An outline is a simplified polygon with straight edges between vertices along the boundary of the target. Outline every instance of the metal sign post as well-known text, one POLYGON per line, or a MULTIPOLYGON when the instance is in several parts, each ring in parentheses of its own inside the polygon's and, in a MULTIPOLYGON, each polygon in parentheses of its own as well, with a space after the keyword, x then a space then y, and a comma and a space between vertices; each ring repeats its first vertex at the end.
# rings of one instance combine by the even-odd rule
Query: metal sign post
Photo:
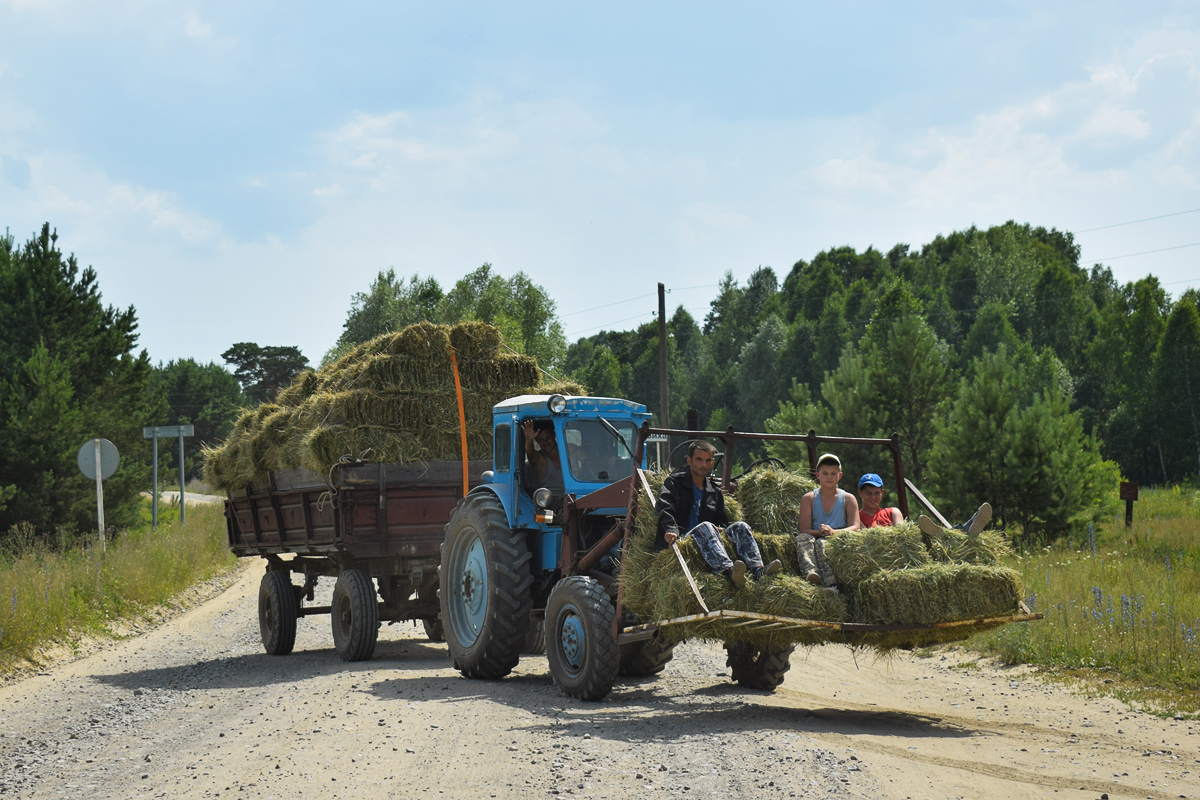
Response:
POLYGON ((185 475, 184 452, 184 437, 194 436, 194 426, 190 425, 158 426, 143 427, 143 437, 152 439, 152 478, 153 482, 152 503, 152 530, 156 530, 158 518, 158 469, 157 465, 158 449, 158 438, 163 437, 178 437, 178 459, 180 494, 180 523, 185 522, 185 475))
POLYGON ((113 476, 119 465, 120 457, 116 447, 108 439, 96 438, 83 443, 77 455, 77 464, 84 476, 95 479, 97 496, 98 527, 101 555, 105 554, 106 548, 103 496, 103 480, 113 476))

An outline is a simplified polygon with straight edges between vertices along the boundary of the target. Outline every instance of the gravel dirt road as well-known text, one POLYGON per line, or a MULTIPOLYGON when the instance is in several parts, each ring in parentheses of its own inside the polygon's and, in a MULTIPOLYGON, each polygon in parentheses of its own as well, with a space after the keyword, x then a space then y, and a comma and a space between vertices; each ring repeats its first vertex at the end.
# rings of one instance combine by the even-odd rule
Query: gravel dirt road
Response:
POLYGON ((302 619, 295 653, 282 658, 263 655, 257 627, 256 594, 262 566, 247 562, 224 592, 155 628, 0 688, 0 795, 27 798, 533 798, 563 796, 614 798, 720 797, 983 798, 1200 798, 1200 724, 1131 712, 1115 700, 1086 698, 1039 680, 1026 670, 1001 670, 954 651, 924 659, 905 655, 880 664, 836 646, 796 652, 785 684, 774 694, 746 691, 729 682, 720 646, 688 643, 658 678, 621 682, 604 703, 580 703, 557 693, 543 657, 528 657, 506 680, 469 682, 453 670, 444 645, 427 642, 419 626, 385 626, 374 659, 353 665, 341 662, 332 649, 328 616, 302 619))

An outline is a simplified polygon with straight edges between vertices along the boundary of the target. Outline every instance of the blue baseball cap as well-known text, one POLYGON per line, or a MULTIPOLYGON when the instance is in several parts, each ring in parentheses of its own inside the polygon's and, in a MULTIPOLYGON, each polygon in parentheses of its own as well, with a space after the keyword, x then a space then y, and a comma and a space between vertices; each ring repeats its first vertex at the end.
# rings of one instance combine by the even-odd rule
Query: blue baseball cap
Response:
POLYGON ((879 475, 874 473, 865 473, 860 479, 858 485, 859 489, 861 490, 863 486, 869 486, 882 487, 883 483, 879 475))

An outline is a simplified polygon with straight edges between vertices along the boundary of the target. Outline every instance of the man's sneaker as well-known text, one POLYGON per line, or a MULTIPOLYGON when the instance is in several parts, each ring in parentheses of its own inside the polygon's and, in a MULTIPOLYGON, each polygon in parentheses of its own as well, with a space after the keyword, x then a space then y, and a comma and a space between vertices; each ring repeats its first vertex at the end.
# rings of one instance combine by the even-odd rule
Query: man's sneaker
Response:
POLYGON ((938 525, 929 517, 921 514, 918 518, 918 525, 921 531, 932 538, 939 539, 945 535, 945 530, 938 525))
POLYGON ((740 589, 746 585, 747 577, 746 579, 747 568, 745 562, 738 560, 733 562, 729 577, 735 588, 740 589))
POLYGON ((989 503, 984 502, 979 508, 972 520, 970 525, 967 531, 968 535, 974 537, 979 535, 987 526, 990 522, 992 517, 992 509, 989 503))
POLYGON ((835 585, 833 586, 826 587, 829 591, 836 594, 841 594, 837 585, 835 585))
POLYGON ((819 572, 814 570, 807 573, 806 580, 810 583, 817 586, 823 586, 824 582, 819 572))
POLYGON ((754 572, 755 581, 764 577, 778 574, 782 572, 782 564, 780 560, 776 559, 763 567, 756 568, 754 572))

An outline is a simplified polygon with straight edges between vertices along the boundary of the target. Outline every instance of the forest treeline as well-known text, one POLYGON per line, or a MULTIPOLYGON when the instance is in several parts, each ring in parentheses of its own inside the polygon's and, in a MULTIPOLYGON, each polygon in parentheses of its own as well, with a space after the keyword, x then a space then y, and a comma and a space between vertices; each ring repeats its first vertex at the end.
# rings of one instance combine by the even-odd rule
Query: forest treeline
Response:
MULTIPOLYGON (((1004 525, 1039 540, 1076 531, 1114 509, 1119 476, 1147 483, 1173 483, 1200 475, 1200 422, 1196 418, 1191 364, 1200 364, 1200 316, 1192 290, 1173 300, 1153 276, 1121 285, 1104 265, 1083 268, 1071 233, 1011 223, 955 232, 916 249, 902 243, 885 252, 836 247, 794 264, 785 275, 763 266, 740 282, 727 272, 701 319, 681 307, 668 312, 670 421, 682 427, 688 409, 697 409, 702 427, 863 436, 902 435, 907 474, 953 518, 989 499, 1004 525)), ((57 537, 94 526, 93 489, 74 466, 75 451, 86 438, 105 435, 123 451, 123 468, 106 487, 111 525, 126 525, 137 513, 136 494, 149 486, 149 445, 141 436, 142 425, 191 423, 197 434, 186 442, 189 471, 199 464, 199 448, 224 436, 240 408, 270 398, 308 363, 296 347, 232 343, 221 364, 184 359, 156 365, 137 346, 136 311, 103 306, 95 272, 64 255, 48 225, 21 247, 10 236, 0 240, 0 322, 8 333, 0 347, 0 535, 17 524, 57 537)), ((342 334, 322 359, 328 362, 359 342, 418 321, 482 320, 500 326, 511 348, 535 356, 549 374, 577 379, 595 393, 643 401, 660 419, 657 321, 566 342, 554 299, 522 273, 504 278, 486 263, 445 288, 435 278, 381 271, 369 287, 351 295, 342 334)), ((862 471, 890 472, 879 453, 847 450, 847 488, 862 471)), ((767 452, 739 453, 741 461, 770 454, 799 465, 807 461, 798 449, 778 445, 767 452)))

